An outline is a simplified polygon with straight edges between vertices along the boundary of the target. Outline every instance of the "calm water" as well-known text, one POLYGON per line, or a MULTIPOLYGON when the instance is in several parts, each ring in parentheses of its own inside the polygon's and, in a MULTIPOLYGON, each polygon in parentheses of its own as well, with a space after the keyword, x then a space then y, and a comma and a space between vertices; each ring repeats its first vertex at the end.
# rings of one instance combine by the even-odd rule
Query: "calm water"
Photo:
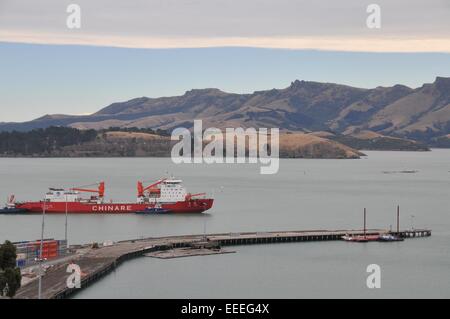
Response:
MULTIPOLYGON (((104 179, 107 184, 107 197, 116 200, 135 200, 137 180, 155 180, 169 172, 183 179, 190 192, 211 191, 216 199, 214 209, 202 216, 141 216, 127 215, 69 216, 69 243, 75 243, 136 238, 150 236, 212 232, 231 232, 299 229, 329 229, 360 228, 362 223, 362 211, 365 206, 368 210, 368 226, 375 228, 395 227, 395 208, 398 203, 401 207, 401 221, 404 228, 432 228, 433 236, 426 239, 413 239, 400 243, 349 244, 344 242, 283 244, 260 246, 235 247, 236 254, 163 260, 140 258, 125 263, 115 272, 77 295, 78 298, 203 298, 251 297, 274 298, 327 297, 450 297, 450 216, 449 212, 450 190, 450 150, 435 150, 426 153, 406 152, 367 152, 368 158, 357 160, 281 160, 279 173, 275 175, 260 175, 258 165, 175 165, 168 159, 0 159, 0 197, 15 193, 19 200, 41 198, 47 187, 69 187, 89 184, 104 179), (374 290, 366 288, 366 266, 372 263, 378 263, 382 269, 382 288, 374 290), (383 171, 418 170, 415 174, 396 173, 384 174, 383 171)), ((32 240, 40 237, 40 216, 18 216, 0 216, 0 240, 32 240)), ((62 238, 64 234, 64 216, 46 216, 46 237, 62 238)))

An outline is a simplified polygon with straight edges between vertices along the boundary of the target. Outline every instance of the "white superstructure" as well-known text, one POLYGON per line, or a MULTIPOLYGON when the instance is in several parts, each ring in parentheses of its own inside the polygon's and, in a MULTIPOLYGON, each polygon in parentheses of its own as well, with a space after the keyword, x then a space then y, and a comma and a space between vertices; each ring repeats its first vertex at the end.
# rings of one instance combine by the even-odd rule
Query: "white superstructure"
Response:
POLYGON ((160 185, 160 196, 158 200, 158 202, 173 202, 184 201, 187 193, 185 188, 182 184, 182 180, 177 180, 171 179, 173 180, 167 180, 163 181, 160 185))
POLYGON ((188 194, 185 188, 182 183, 182 180, 176 179, 163 179, 153 184, 145 189, 144 190, 141 183, 141 188, 142 188, 136 202, 141 203, 174 203, 178 202, 185 201, 188 194))
POLYGON ((89 198, 83 198, 81 195, 82 192, 73 189, 69 190, 53 188, 50 188, 48 192, 46 193, 45 198, 45 202, 65 202, 69 203, 78 202, 84 202, 84 203, 88 202, 92 203, 93 202, 98 204, 103 203, 103 197, 96 196, 92 196, 89 198))
POLYGON ((78 202, 82 200, 79 192, 69 191, 63 190, 65 189, 59 189, 51 188, 50 187, 49 192, 47 192, 45 196, 45 200, 49 202, 78 202))

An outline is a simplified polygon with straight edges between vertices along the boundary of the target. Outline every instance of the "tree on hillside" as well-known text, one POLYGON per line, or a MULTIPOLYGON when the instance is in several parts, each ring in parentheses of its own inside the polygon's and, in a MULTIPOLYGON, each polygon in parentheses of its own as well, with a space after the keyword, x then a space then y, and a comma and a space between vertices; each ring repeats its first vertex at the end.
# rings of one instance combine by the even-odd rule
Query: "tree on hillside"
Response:
POLYGON ((49 127, 45 129, 36 129, 26 132, 19 132, 15 131, 9 132, 0 132, 0 154, 7 155, 23 155, 27 156, 32 155, 47 155, 52 154, 53 151, 58 150, 66 146, 81 144, 85 142, 93 141, 97 136, 97 132, 94 130, 79 130, 74 128, 62 127, 49 127))
POLYGON ((0 296, 4 296, 13 297, 17 291, 20 287, 21 283, 21 274, 20 270, 16 265, 16 261, 17 255, 15 246, 9 241, 5 241, 3 245, 0 245, 0 296))

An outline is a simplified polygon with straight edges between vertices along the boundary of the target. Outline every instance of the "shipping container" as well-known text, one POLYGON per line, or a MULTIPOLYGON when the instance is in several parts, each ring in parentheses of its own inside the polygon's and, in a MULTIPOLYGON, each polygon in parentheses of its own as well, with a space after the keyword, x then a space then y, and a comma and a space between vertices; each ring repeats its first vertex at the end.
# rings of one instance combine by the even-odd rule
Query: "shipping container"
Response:
POLYGON ((26 259, 27 254, 25 253, 18 253, 16 259, 17 260, 21 260, 26 259))
MULTIPOLYGON (((41 256, 41 240, 36 240, 34 241, 26 241, 14 243, 12 243, 16 246, 17 260, 24 260, 26 264, 27 260, 29 263, 33 262, 41 256)), ((55 258, 59 256, 64 253, 67 248, 67 240, 55 240, 51 238, 42 240, 42 258, 47 259, 55 258)), ((20 262, 24 264, 24 261, 20 262)))
POLYGON ((26 266, 26 260, 24 259, 19 259, 16 261, 17 267, 20 267, 21 268, 26 266))

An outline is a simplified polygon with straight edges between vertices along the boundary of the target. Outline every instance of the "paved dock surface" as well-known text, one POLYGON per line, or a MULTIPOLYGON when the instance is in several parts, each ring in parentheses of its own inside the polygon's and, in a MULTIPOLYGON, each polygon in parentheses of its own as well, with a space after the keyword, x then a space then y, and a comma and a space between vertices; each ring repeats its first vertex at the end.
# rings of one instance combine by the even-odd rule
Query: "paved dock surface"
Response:
POLYGON ((186 257, 201 256, 213 255, 222 254, 235 253, 235 251, 221 249, 217 249, 197 248, 195 249, 187 247, 189 248, 176 248, 168 250, 158 251, 147 253, 143 256, 162 259, 169 259, 186 257))
MULTIPOLYGON (((323 241, 340 240, 343 235, 363 235, 363 230, 311 230, 307 231, 256 232, 228 233, 201 235, 172 236, 166 237, 140 239, 117 242, 110 246, 88 249, 84 248, 70 261, 64 260, 59 264, 55 264, 47 270, 42 279, 42 298, 48 299, 53 298, 66 298, 80 289, 68 289, 66 281, 70 274, 65 271, 70 262, 77 264, 81 270, 81 286, 84 288, 116 268, 119 264, 128 259, 155 252, 188 247, 203 242, 215 242, 221 246, 227 246, 276 243, 312 241, 323 241)), ((38 298, 38 280, 34 280, 19 289, 16 298, 38 298)), ((398 235, 405 238, 418 237, 426 237, 431 235, 431 230, 413 230, 409 231, 401 231, 398 235)), ((372 229, 366 231, 366 235, 375 235, 389 232, 386 230, 372 229)))

